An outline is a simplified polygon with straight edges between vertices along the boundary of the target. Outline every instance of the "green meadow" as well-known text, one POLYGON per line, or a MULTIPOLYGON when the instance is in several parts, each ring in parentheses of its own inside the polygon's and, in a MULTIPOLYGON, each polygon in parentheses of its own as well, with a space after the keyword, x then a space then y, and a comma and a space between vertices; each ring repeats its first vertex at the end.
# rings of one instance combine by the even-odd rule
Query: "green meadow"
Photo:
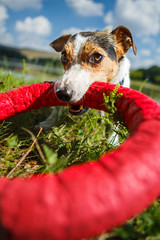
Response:
MULTIPOLYGON (((113 112, 110 108, 110 112, 103 117, 100 116, 99 111, 92 110, 80 117, 74 117, 69 114, 67 108, 65 108, 63 113, 51 130, 45 132, 34 128, 39 122, 45 120, 53 109, 49 108, 38 109, 30 112, 14 116, 0 123, 0 176, 9 178, 20 177, 29 177, 34 174, 53 173, 59 172, 72 165, 80 164, 87 161, 96 160, 103 154, 117 148, 116 135, 119 135, 119 146, 130 134, 117 114, 116 107, 113 112), (113 132, 116 134, 111 138, 113 132)), ((158 198, 144 213, 128 221, 124 226, 114 229, 112 232, 104 234, 97 239, 115 240, 128 239, 140 239, 155 240, 160 239, 160 202, 158 198)), ((4 73, 2 69, 0 72, 0 92, 3 92, 9 89, 26 84, 29 84, 37 82, 42 82, 46 80, 50 80, 51 76, 41 74, 41 75, 31 78, 26 81, 25 75, 20 77, 17 76, 11 73, 4 73)), ((107 99, 103 98, 110 106, 114 106, 114 102, 117 97, 116 89, 111 98, 107 99)), ((135 86, 139 89, 139 84, 135 86)))

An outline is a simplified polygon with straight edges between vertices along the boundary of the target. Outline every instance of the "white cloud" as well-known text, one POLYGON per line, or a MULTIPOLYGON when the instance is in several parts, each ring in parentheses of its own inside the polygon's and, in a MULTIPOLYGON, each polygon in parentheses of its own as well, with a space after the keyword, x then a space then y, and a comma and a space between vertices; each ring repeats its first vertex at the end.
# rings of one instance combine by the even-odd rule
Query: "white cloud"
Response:
POLYGON ((46 38, 51 32, 51 24, 47 18, 43 16, 39 16, 34 18, 28 17, 23 21, 17 21, 15 25, 15 29, 18 33, 17 39, 19 47, 37 48, 35 49, 47 50, 49 49, 48 45, 49 45, 48 41, 46 38))
POLYGON ((156 59, 149 58, 145 58, 147 59, 142 59, 144 60, 140 63, 139 64, 137 67, 140 68, 140 66, 145 67, 143 68, 147 68, 157 64, 155 60, 156 59))
POLYGON ((16 11, 21 10, 26 8, 37 9, 41 9, 42 7, 42 0, 0 0, 0 4, 1 3, 5 5, 13 10, 18 10, 16 11))
POLYGON ((141 49, 139 53, 143 56, 147 57, 151 55, 151 51, 148 49, 141 49))
POLYGON ((16 22, 15 29, 18 32, 24 33, 35 34, 41 36, 46 36, 50 34, 51 32, 51 24, 47 18, 43 16, 39 16, 34 18, 28 17, 23 21, 20 21, 20 20, 16 22))
POLYGON ((130 50, 127 54, 128 57, 131 63, 131 69, 143 68, 147 68, 153 65, 157 65, 157 61, 155 55, 154 57, 150 54, 149 56, 145 56, 142 54, 138 52, 137 56, 134 56, 132 52, 130 50))
POLYGON ((75 34, 79 32, 83 32, 92 31, 90 32, 94 31, 93 32, 97 30, 94 28, 88 28, 82 29, 74 27, 70 27, 72 28, 64 29, 61 34, 63 35, 68 34, 74 35, 75 34))
POLYGON ((7 9, 2 5, 0 5, 0 43, 3 44, 11 44, 13 40, 11 34, 7 33, 6 25, 6 21, 8 18, 9 17, 7 13, 7 9))
POLYGON ((50 43, 45 37, 41 37, 37 35, 27 34, 20 34, 17 38, 18 47, 24 48, 35 49, 47 51, 50 51, 49 43, 50 43))
POLYGON ((117 0, 116 3, 115 8, 113 12, 108 12, 104 18, 105 23, 109 24, 113 24, 115 26, 119 25, 119 24, 127 26, 132 29, 133 29, 135 34, 140 37, 153 35, 157 35, 160 31, 160 5, 159 0, 126 0, 124 4, 124 0, 117 0))
MULTIPOLYGON (((159 54, 155 57, 156 63, 155 65, 157 65, 157 61, 159 64, 160 60, 160 55, 159 54)), ((159 52, 160 54, 160 51, 159 52)))
POLYGON ((145 44, 152 44, 154 40, 152 37, 144 37, 146 38, 142 38, 142 43, 145 44))
POLYGON ((79 15, 84 16, 102 16, 103 14, 103 9, 104 7, 102 3, 97 3, 92 0, 66 0, 66 1, 70 7, 72 7, 79 15))
POLYGON ((0 20, 1 22, 6 20, 7 18, 8 20, 8 16, 6 8, 2 5, 0 5, 0 20))
POLYGON ((112 11, 109 11, 104 18, 104 21, 108 24, 113 24, 114 23, 114 19, 112 11))

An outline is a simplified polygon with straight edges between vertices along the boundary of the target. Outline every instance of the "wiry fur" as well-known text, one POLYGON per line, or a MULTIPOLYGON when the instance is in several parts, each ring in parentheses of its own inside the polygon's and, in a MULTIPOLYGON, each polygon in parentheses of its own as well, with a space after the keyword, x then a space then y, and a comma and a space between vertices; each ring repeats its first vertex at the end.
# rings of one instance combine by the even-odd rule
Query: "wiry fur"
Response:
MULTIPOLYGON (((132 46, 135 54, 136 54, 136 47, 133 40, 130 32, 126 27, 120 26, 110 33, 100 32, 102 31, 92 32, 83 32, 76 34, 72 36, 68 35, 63 36, 57 39, 50 44, 56 51, 62 51, 62 63, 64 66, 65 72, 61 78, 56 81, 55 86, 55 91, 57 96, 60 100, 69 102, 71 104, 76 102, 81 99, 91 84, 96 81, 111 82, 109 83, 117 84, 119 83, 125 87, 130 87, 130 83, 129 72, 130 65, 129 61, 124 54, 126 53, 128 49, 132 46), (93 62, 94 58, 94 54, 99 53, 102 57, 101 61, 97 62, 93 62)), ((52 113, 47 120, 39 124, 39 127, 43 127, 44 129, 48 129, 52 127, 55 122, 55 115, 56 109, 55 107, 52 113)))

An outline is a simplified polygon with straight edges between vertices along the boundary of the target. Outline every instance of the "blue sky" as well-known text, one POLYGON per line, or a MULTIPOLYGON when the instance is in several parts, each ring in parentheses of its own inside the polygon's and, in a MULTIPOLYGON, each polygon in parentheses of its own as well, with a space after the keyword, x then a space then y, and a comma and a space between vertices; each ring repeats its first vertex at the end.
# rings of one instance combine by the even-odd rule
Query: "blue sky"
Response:
POLYGON ((160 65, 160 0, 78 0, 0 0, 0 44, 18 47, 26 47, 49 51, 53 50, 49 47, 49 43, 61 35, 68 33, 73 33, 84 30, 100 30, 108 26, 116 27, 119 25, 123 25, 129 28, 132 34, 138 50, 137 56, 135 57, 131 49, 127 54, 128 58, 130 59, 132 68, 147 67, 155 64, 160 65))

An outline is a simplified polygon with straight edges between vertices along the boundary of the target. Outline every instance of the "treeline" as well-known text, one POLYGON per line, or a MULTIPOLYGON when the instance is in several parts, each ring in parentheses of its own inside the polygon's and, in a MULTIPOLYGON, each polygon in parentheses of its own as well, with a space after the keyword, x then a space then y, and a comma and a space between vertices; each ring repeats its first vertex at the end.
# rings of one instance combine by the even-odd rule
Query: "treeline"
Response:
POLYGON ((0 47, 0 59, 3 60, 4 58, 11 59, 17 59, 22 60, 20 59, 25 59, 27 60, 26 56, 22 54, 17 50, 19 49, 9 47, 1 46, 0 47))
POLYGON ((62 65, 60 59, 56 58, 38 58, 29 59, 18 50, 19 49, 9 47, 1 46, 0 47, 0 60, 9 61, 13 60, 14 61, 15 59, 21 61, 23 61, 25 58, 26 63, 36 64, 44 66, 50 66, 56 68, 62 68, 62 65))
POLYGON ((146 69, 142 68, 135 70, 131 70, 130 72, 130 76, 132 80, 139 80, 144 81, 142 80, 148 79, 149 82, 157 84, 160 84, 160 67, 156 66, 151 66, 153 67, 150 67, 146 69))

